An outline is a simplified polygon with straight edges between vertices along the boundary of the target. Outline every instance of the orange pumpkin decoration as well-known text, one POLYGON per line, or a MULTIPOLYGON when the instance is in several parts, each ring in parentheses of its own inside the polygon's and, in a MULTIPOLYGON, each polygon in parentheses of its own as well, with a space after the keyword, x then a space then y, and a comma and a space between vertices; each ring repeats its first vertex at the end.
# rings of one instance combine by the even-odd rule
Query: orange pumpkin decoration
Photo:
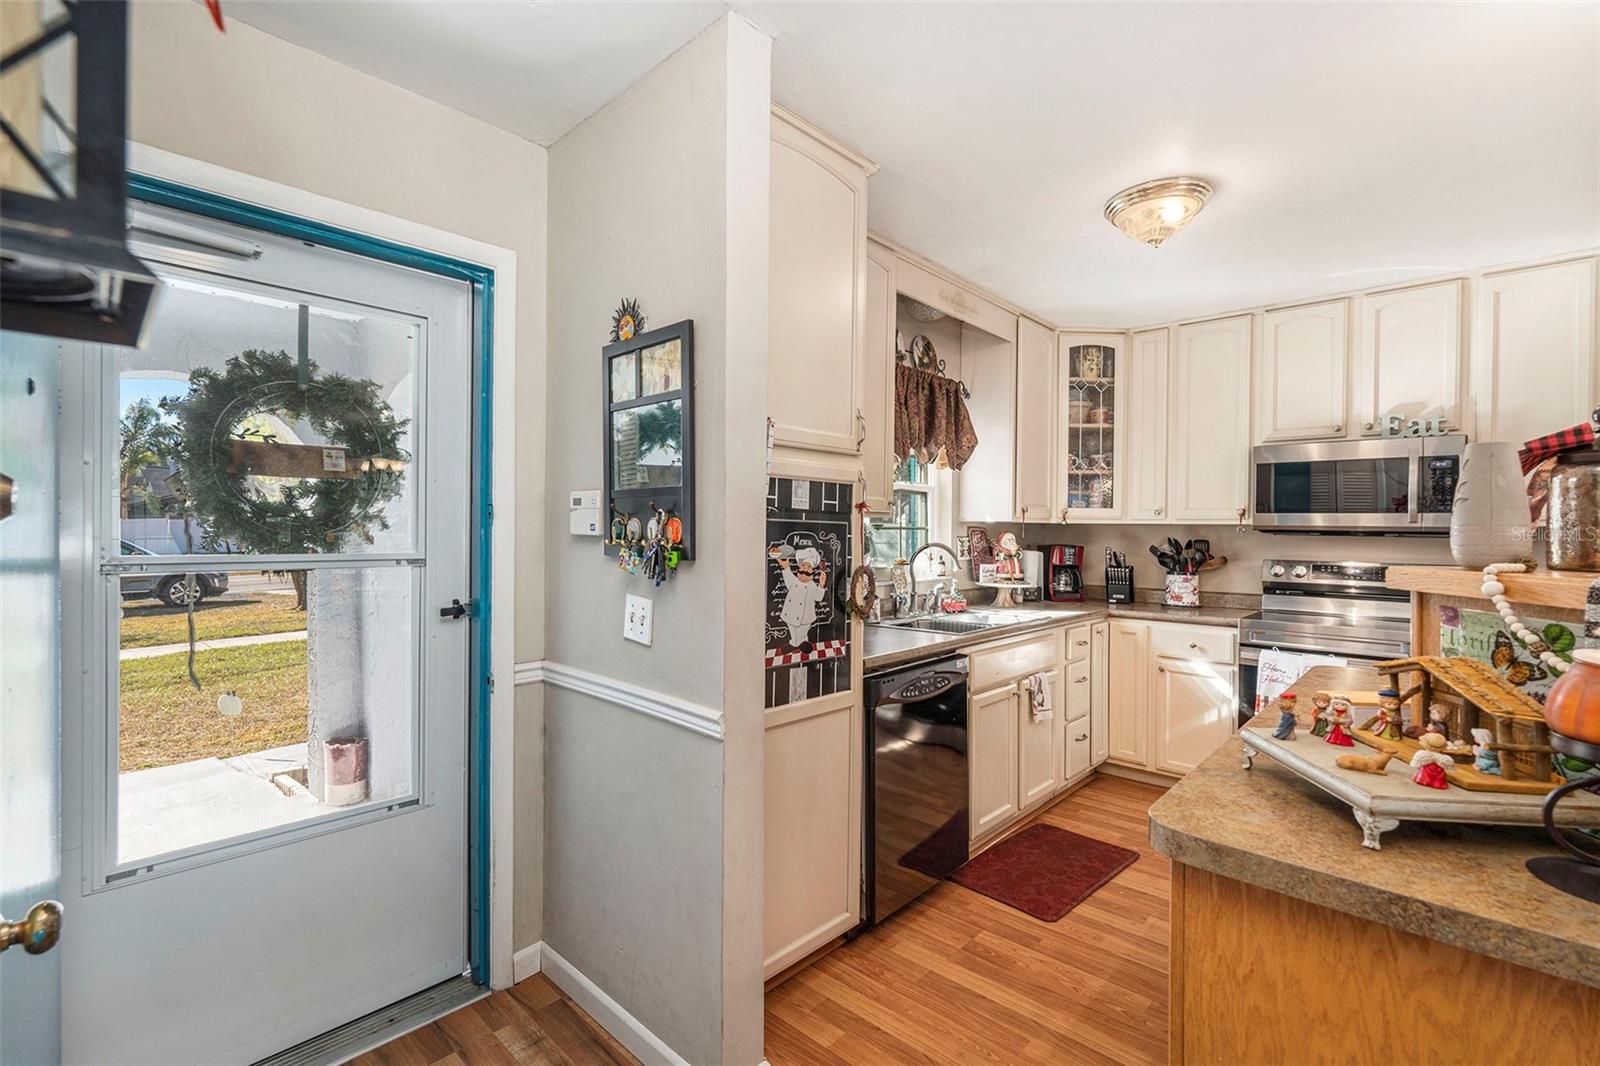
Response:
POLYGON ((1584 649, 1573 651, 1573 664, 1554 684, 1546 696, 1543 711, 1549 728, 1560 735, 1592 745, 1600 745, 1600 650, 1584 649))

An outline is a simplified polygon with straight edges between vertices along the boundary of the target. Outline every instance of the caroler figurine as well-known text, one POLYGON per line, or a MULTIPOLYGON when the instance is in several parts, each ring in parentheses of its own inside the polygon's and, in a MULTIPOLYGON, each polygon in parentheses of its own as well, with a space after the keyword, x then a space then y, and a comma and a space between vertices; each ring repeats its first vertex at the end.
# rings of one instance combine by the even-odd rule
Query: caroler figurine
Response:
POLYGON ((1353 723, 1350 701, 1341 695, 1332 699, 1330 709, 1323 714, 1330 728, 1324 738, 1325 743, 1352 748, 1355 743, 1345 730, 1353 723))
POLYGON ((1412 780, 1416 784, 1437 789, 1449 788, 1445 770, 1454 766, 1454 760, 1443 752, 1447 742, 1442 734, 1429 732, 1418 740, 1420 747, 1410 760, 1410 765, 1417 771, 1412 780))
POLYGON ((1295 733, 1296 719, 1295 708, 1297 701, 1297 695, 1292 692, 1284 692, 1277 698, 1276 705, 1280 713, 1280 718, 1272 736, 1277 739, 1291 741, 1295 739, 1295 733))
POLYGON ((1366 724, 1366 728, 1381 740, 1397 741, 1402 739, 1402 719, 1401 704, 1398 691, 1387 687, 1378 692, 1380 710, 1377 716, 1366 724))
POLYGON ((1318 737, 1323 737, 1328 733, 1329 724, 1326 718, 1331 700, 1330 695, 1324 691, 1319 691, 1313 694, 1312 701, 1313 705, 1311 735, 1318 737))

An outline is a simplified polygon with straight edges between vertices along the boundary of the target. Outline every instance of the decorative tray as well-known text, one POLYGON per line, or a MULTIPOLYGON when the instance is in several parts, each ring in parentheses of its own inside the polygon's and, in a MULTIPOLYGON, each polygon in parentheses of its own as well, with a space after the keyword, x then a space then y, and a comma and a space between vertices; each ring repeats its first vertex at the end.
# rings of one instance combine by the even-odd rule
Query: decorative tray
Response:
MULTIPOLYGON (((1299 726, 1295 741, 1274 739, 1269 728, 1252 724, 1241 728, 1238 735, 1243 744, 1243 766, 1249 770, 1256 755, 1264 755, 1348 805, 1363 833, 1363 846, 1379 851, 1381 834, 1397 827, 1401 821, 1431 821, 1502 825, 1541 826, 1544 796, 1529 794, 1471 791, 1453 785, 1441 790, 1414 784, 1412 768, 1398 756, 1390 760, 1382 774, 1342 769, 1334 761, 1342 754, 1375 755, 1372 749, 1362 746, 1351 748, 1328 744, 1299 726)), ((1558 825, 1576 827, 1600 827, 1600 796, 1579 789, 1558 807, 1555 820, 1558 825)))

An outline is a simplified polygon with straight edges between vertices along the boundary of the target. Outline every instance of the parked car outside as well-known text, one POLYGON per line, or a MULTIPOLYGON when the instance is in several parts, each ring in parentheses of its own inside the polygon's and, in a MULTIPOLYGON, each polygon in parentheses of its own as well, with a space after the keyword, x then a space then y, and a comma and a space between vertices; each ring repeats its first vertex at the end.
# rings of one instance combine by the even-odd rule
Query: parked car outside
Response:
MULTIPOLYGON (((186 581, 184 574, 169 574, 123 573, 120 578, 121 599, 131 600, 155 597, 168 606, 185 607, 189 605, 191 592, 195 603, 225 593, 229 587, 229 575, 225 572, 202 572, 194 575, 196 579, 192 585, 186 581)), ((160 554, 123 539, 121 543, 121 554, 152 556, 160 554)))

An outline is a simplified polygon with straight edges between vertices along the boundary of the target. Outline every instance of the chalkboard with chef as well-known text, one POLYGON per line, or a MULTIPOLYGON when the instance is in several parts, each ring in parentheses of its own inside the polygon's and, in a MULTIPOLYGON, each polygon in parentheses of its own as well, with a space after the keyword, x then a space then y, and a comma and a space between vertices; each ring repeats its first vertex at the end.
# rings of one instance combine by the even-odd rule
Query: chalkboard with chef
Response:
POLYGON ((817 639, 816 626, 832 621, 834 613, 830 591, 832 573, 838 562, 839 542, 835 535, 802 531, 791 533, 780 542, 769 545, 769 589, 766 634, 768 648, 789 648, 810 654, 817 639))

